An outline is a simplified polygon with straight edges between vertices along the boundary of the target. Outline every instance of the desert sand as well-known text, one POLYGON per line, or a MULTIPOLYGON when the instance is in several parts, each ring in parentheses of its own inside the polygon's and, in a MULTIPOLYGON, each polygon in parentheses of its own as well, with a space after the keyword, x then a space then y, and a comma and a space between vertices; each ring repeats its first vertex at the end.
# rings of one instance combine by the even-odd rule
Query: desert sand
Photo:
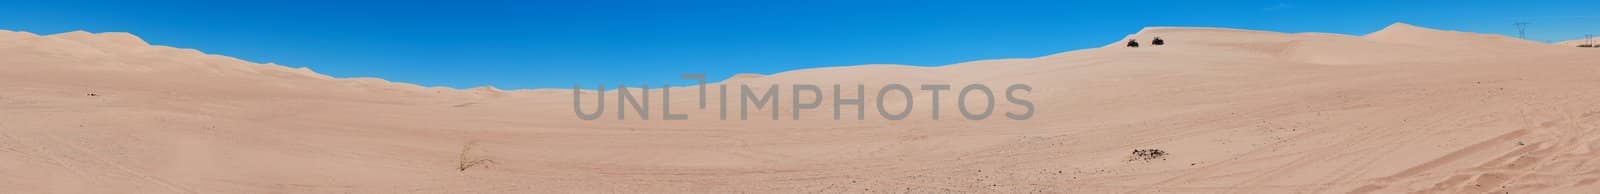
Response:
POLYGON ((1600 38, 1593 39, 1577 39, 1557 42, 1553 44, 1557 45, 1573 47, 1577 47, 1581 45, 1590 44, 1588 45, 1600 44, 1600 38))
MULTIPOLYGON (((52 35, 0 31, 0 190, 21 193, 652 193, 1338 193, 1591 193, 1600 189, 1600 62, 1600 50, 1545 44, 1501 36, 1429 29, 1399 23, 1366 35, 1273 32, 1214 28, 1150 27, 1123 37, 1107 37, 1108 46, 1031 58, 984 60, 934 67, 870 65, 799 70, 768 75, 745 75, 718 84, 863 84, 873 88, 887 83, 1030 84, 1034 90, 1023 95, 1037 106, 1030 120, 991 119, 978 121, 959 119, 954 100, 946 95, 939 121, 922 108, 903 121, 887 121, 869 110, 866 120, 833 120, 831 103, 802 113, 802 121, 790 120, 789 106, 780 107, 783 120, 771 120, 764 109, 747 121, 717 119, 715 96, 707 109, 698 109, 692 86, 672 90, 674 111, 692 115, 688 120, 615 120, 615 93, 603 118, 586 122, 574 116, 571 89, 503 90, 487 87, 461 90, 405 84, 370 78, 342 79, 273 64, 260 64, 188 49, 150 45, 132 34, 72 32, 52 35), (1131 37, 1144 41, 1157 36, 1167 39, 1166 46, 1126 48, 1120 44, 1131 37), (1131 158, 1135 149, 1161 149, 1169 155, 1147 160, 1131 158)), ((928 93, 916 90, 914 102, 928 102, 928 93)), ((998 106, 997 114, 1015 110, 1016 106, 998 106)), ((844 107, 848 119, 857 108, 844 107)))

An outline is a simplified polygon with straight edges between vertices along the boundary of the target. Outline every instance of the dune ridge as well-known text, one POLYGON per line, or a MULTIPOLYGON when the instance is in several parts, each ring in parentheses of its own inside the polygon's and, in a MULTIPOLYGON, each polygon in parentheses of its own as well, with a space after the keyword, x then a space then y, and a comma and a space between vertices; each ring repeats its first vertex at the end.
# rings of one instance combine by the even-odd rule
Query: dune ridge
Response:
POLYGON ((1596 38, 1598 39, 1577 39, 1557 42, 1552 44, 1556 45, 1572 47, 1576 47, 1580 45, 1587 44, 1600 44, 1600 38, 1596 38))

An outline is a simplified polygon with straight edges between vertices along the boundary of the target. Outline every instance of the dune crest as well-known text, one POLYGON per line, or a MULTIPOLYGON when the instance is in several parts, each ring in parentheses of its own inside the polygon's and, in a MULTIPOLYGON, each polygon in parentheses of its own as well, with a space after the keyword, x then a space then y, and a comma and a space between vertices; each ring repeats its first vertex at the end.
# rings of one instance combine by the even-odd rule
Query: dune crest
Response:
POLYGON ((1501 35, 1439 30, 1421 27, 1403 23, 1395 23, 1379 31, 1365 35, 1363 38, 1379 42, 1405 44, 1431 48, 1462 50, 1510 50, 1543 49, 1552 48, 1540 43, 1501 35))
POLYGON ((137 47, 150 46, 143 39, 128 33, 122 32, 91 33, 84 31, 74 31, 64 33, 49 35, 45 37, 61 38, 104 47, 137 47))
POLYGON ((725 79, 725 81, 734 81, 759 78, 766 77, 766 75, 757 74, 753 73, 738 73, 725 79))
MULTIPOLYGON (((87 70, 141 74, 168 74, 172 76, 156 76, 177 79, 198 80, 217 79, 272 80, 267 82, 334 82, 320 85, 348 85, 377 88, 381 91, 391 91, 413 93, 442 93, 463 94, 484 92, 469 89, 428 90, 414 84, 394 82, 376 78, 337 78, 319 73, 305 67, 290 67, 272 63, 255 63, 227 56, 204 53, 198 50, 149 44, 137 35, 121 32, 109 32, 95 33, 84 31, 74 31, 42 36, 27 32, 11 31, 0 31, 0 46, 9 45, 28 51, 73 56, 82 62, 62 64, 67 66, 87 70)), ((284 85, 284 83, 272 83, 272 85, 284 85)), ((300 89, 306 86, 293 86, 300 89)))
POLYGON ((1368 64, 1401 63, 1446 59, 1461 59, 1483 57, 1483 52, 1495 52, 1505 54, 1547 53, 1555 47, 1535 42, 1497 35, 1438 30, 1401 23, 1394 23, 1380 30, 1361 36, 1321 33, 1298 33, 1292 34, 1264 31, 1198 27, 1148 27, 1128 36, 1123 40, 1105 46, 1100 49, 1112 49, 1172 53, 1176 54, 1191 53, 1201 53, 1206 56, 1221 56, 1274 59, 1289 62, 1338 65, 1347 64, 1368 64), (1136 49, 1123 48, 1123 43, 1130 39, 1146 42, 1156 37, 1168 39, 1168 45, 1136 49))
POLYGON ((1557 42, 1551 44, 1560 46, 1571 47, 1577 47, 1581 45, 1587 44, 1600 45, 1600 38, 1596 38, 1594 39, 1577 39, 1557 42))

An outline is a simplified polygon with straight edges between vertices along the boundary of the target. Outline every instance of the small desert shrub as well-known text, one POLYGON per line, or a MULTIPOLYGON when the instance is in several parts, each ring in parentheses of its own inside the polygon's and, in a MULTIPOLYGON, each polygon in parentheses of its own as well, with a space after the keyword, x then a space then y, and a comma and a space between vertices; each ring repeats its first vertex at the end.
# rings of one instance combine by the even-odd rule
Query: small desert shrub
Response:
POLYGON ((1132 152, 1132 156, 1130 157, 1129 161, 1139 161, 1141 160, 1146 161, 1158 159, 1163 159, 1164 161, 1164 156, 1168 155, 1168 153, 1162 150, 1156 149, 1137 149, 1132 152))
POLYGON ((490 164, 495 163, 492 159, 485 158, 478 154, 474 154, 474 152, 478 146, 478 141, 472 141, 464 145, 460 153, 458 163, 458 171, 464 171, 475 166, 490 164))

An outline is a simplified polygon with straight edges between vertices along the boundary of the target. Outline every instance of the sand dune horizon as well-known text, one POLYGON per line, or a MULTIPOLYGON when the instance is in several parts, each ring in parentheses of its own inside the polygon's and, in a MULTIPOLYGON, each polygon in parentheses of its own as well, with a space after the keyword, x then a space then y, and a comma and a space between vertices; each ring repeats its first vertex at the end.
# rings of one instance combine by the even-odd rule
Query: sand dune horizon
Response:
POLYGON ((1590 47, 1593 48, 1593 45, 1600 45, 1600 39, 1576 39, 1572 40, 1560 41, 1552 44, 1573 47, 1577 47, 1581 45, 1587 44, 1592 46, 1590 47))
MULTIPOLYGON (((723 105, 737 110, 739 100, 698 106, 694 86, 673 86, 671 101, 662 101, 661 88, 639 92, 690 116, 687 120, 633 119, 578 119, 572 109, 594 110, 593 104, 573 102, 574 94, 607 93, 605 109, 622 113, 614 90, 522 89, 428 87, 376 78, 337 78, 306 69, 256 63, 190 49, 153 45, 130 33, 77 31, 48 35, 0 30, 0 161, 0 190, 27 193, 470 193, 611 192, 720 193, 962 192, 987 193, 1486 193, 1584 193, 1600 190, 1600 104, 1600 65, 1590 62, 1600 51, 1494 35, 1441 30, 1397 23, 1368 34, 1292 33, 1204 27, 1148 27, 1123 37, 1107 37, 1108 45, 1030 58, 984 60, 930 67, 882 64, 805 69, 769 74, 743 74, 710 82, 709 86, 761 86, 787 84, 866 86, 860 91, 876 91, 888 83, 988 84, 993 87, 1025 82, 1034 89, 1020 94, 1034 103, 1032 119, 962 120, 949 93, 940 100, 937 121, 924 106, 934 102, 926 90, 880 100, 849 87, 836 91, 824 86, 820 97, 865 95, 864 104, 796 110, 787 103, 758 110, 747 120, 717 118, 723 105), (892 121, 875 116, 879 101, 893 110, 920 103, 906 120, 892 121), (1148 41, 1156 36, 1167 41, 1162 46, 1123 47, 1125 40, 1148 41), (835 110, 850 118, 866 113, 864 119, 832 119, 835 110)), ((1023 107, 1005 105, 1003 96, 994 113, 1021 112, 1023 107)), ((789 87, 779 89, 783 102, 818 98, 790 99, 789 87)))

